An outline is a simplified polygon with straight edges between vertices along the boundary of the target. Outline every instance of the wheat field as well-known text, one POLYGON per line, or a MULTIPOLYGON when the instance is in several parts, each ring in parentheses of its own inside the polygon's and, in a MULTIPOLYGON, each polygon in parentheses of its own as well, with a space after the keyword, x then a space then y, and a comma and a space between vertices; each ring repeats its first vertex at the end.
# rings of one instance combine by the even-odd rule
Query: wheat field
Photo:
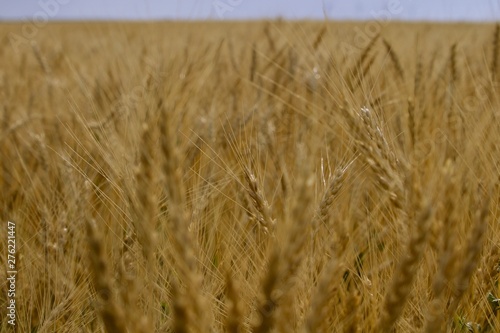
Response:
POLYGON ((462 24, 344 23, 265 21, 233 23, 52 23, 36 31, 34 38, 25 38, 22 23, 0 25, 0 221, 0 332, 233 332, 496 332, 500 330, 500 224, 500 112, 500 25, 490 24, 462 24), (15 222, 15 297, 8 296, 8 221, 15 222), (15 298, 15 326, 9 325, 9 303, 15 298))

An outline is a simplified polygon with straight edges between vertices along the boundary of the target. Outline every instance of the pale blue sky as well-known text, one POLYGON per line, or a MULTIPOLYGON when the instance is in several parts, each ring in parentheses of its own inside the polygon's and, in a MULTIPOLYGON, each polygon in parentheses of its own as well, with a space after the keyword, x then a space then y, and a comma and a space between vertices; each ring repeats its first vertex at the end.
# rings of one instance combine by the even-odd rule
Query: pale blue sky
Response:
POLYGON ((284 17, 291 19, 300 19, 309 18, 322 19, 325 13, 327 17, 335 19, 376 19, 380 17, 402 20, 500 21, 500 0, 340 0, 180 0, 29 0, 0 0, 0 19, 17 19, 32 20, 34 16, 42 19, 46 17, 55 20, 78 19, 232 19, 248 19, 284 17), (398 9, 390 12, 389 8, 398 9), (384 17, 382 13, 390 14, 384 17))

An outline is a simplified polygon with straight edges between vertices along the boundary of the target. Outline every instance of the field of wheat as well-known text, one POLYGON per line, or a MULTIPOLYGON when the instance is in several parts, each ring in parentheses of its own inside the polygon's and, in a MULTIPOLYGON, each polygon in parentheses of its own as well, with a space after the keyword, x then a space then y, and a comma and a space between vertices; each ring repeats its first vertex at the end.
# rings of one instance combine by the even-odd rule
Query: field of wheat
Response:
POLYGON ((496 332, 500 330, 500 223, 500 100, 500 27, 493 24, 320 23, 275 21, 247 23, 52 23, 25 37, 23 24, 0 24, 0 332, 233 332, 496 332), (15 223, 15 295, 8 295, 11 285, 7 271, 9 222, 15 223), (15 327, 8 305, 15 299, 15 327))

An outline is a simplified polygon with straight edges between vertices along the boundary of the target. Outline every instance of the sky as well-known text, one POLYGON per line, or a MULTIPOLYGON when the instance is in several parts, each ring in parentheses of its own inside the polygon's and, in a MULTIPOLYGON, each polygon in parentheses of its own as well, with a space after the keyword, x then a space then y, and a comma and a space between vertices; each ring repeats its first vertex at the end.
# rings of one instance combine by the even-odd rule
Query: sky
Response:
POLYGON ((288 19, 346 19, 370 20, 375 19, 445 21, 500 21, 500 0, 308 0, 162 0, 0 0, 0 20, 23 20, 27 21, 40 20, 106 20, 110 19, 127 20, 138 20, 177 19, 182 20, 221 19, 228 20, 273 18, 282 17, 288 19))

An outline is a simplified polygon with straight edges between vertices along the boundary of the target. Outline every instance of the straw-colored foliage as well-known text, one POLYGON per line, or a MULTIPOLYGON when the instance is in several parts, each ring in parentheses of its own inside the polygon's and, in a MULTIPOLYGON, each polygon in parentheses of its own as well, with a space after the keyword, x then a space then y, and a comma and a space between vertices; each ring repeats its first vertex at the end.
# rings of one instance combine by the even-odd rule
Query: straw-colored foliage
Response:
POLYGON ((249 23, 54 23, 37 30, 33 40, 19 39, 23 32, 22 24, 0 25, 0 264, 0 332, 8 332, 6 283, 7 221, 16 221, 17 262, 16 299, 18 332, 477 332, 499 332, 500 213, 499 28, 491 24, 469 25, 322 23, 276 21, 249 23))

